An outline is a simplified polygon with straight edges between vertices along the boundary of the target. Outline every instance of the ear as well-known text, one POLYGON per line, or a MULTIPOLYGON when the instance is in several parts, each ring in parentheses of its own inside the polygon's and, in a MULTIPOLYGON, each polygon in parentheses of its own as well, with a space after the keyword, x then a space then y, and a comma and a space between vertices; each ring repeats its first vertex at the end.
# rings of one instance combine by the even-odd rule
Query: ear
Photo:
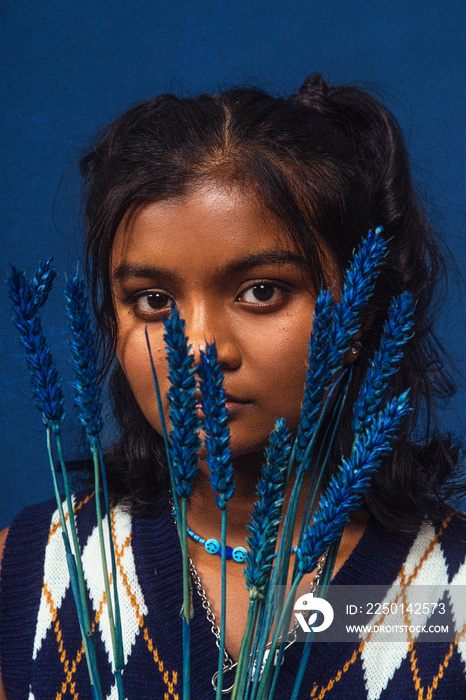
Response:
POLYGON ((350 365, 357 361, 363 349, 362 339, 367 330, 370 328, 373 322, 375 313, 373 309, 368 308, 364 314, 362 321, 360 330, 353 336, 350 348, 345 354, 343 361, 345 365, 350 365))
POLYGON ((353 339, 349 350, 345 353, 343 361, 344 365, 350 365, 357 361, 360 355, 362 348, 361 343, 358 338, 361 337, 361 333, 358 333, 353 339))

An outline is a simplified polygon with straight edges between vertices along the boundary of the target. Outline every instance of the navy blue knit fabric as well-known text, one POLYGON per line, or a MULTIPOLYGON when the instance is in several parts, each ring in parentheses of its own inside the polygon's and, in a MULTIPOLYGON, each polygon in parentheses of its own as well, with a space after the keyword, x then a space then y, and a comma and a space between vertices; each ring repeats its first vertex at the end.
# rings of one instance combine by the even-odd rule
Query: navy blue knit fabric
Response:
POLYGON ((3 563, 6 572, 0 582, 0 657, 2 669, 2 677, 7 678, 8 700, 27 697, 29 688, 29 676, 25 669, 30 666, 39 600, 43 578, 43 555, 50 527, 50 516, 53 511, 52 503, 29 507, 24 510, 20 517, 17 517, 10 528, 4 552, 3 563), (12 576, 7 575, 10 569, 12 576))
MULTIPOLYGON (((80 655, 81 643, 71 592, 68 587, 34 662, 32 656, 36 624, 43 581, 43 561, 54 503, 30 507, 18 516, 11 526, 4 555, 0 593, 0 654, 3 678, 8 700, 69 698, 92 699, 85 661, 80 655)), ((131 545, 138 580, 148 612, 141 617, 140 630, 130 651, 124 674, 125 693, 128 700, 162 699, 175 700, 182 697, 182 660, 180 611, 182 596, 180 550, 168 503, 163 503, 146 517, 132 519, 131 545)), ((457 644, 419 644, 401 661, 378 696, 382 700, 404 700, 430 697, 436 700, 466 697, 465 666, 457 644), (441 673, 428 696, 428 691, 440 669, 441 673)), ((300 697, 334 700, 364 700, 369 697, 367 676, 376 671, 363 658, 359 644, 317 644, 313 646, 300 697)), ((416 537, 411 534, 392 534, 370 521, 363 537, 334 580, 333 584, 390 584, 398 575, 416 537)), ((195 614, 192 623, 192 700, 215 698, 211 680, 217 666, 217 647, 198 595, 194 594, 195 614)), ((432 546, 445 564, 450 580, 464 569, 466 575, 465 554, 466 524, 456 515, 441 531, 432 546)), ((303 645, 295 644, 288 649, 275 697, 281 700, 289 699, 303 645)), ((95 526, 95 505, 92 498, 82 498, 76 514, 80 543, 83 549, 95 526)), ((95 637, 104 698, 111 694, 112 680, 110 661, 96 625, 95 637)), ((464 641, 464 629, 456 641, 464 641)))

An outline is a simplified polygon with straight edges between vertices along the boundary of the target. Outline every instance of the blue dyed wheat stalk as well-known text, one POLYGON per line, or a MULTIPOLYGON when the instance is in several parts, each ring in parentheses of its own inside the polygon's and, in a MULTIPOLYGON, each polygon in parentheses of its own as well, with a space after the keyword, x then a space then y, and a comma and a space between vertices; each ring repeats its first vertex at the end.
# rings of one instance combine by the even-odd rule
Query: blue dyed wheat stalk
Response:
MULTIPOLYGON (((288 462, 291 450, 290 434, 286 427, 284 419, 278 419, 270 436, 265 455, 265 461, 257 487, 258 500, 256 501, 248 528, 250 535, 247 540, 249 548, 246 558, 246 564, 243 572, 250 599, 246 627, 240 651, 232 700, 243 697, 252 668, 249 663, 257 620, 264 608, 259 605, 265 598, 273 564, 286 482, 288 462)), ((256 655, 253 651, 252 658, 256 655)))
POLYGON ((225 644, 226 616, 226 556, 227 504, 234 492, 233 471, 231 460, 230 437, 228 425, 228 412, 226 408, 226 395, 223 386, 223 372, 218 361, 215 343, 207 343, 205 351, 201 351, 201 361, 198 368, 202 398, 203 424, 205 433, 206 461, 210 471, 210 483, 216 495, 216 502, 221 511, 222 517, 221 540, 221 607, 219 653, 216 699, 221 700, 223 684, 223 667, 225 644))
POLYGON ((67 301, 67 312, 73 337, 70 344, 73 368, 75 373, 76 403, 79 409, 80 421, 85 428, 89 441, 94 464, 95 494, 96 509, 103 574, 113 651, 117 686, 120 700, 124 700, 122 673, 124 662, 121 621, 117 581, 116 563, 111 523, 110 506, 105 467, 100 439, 100 434, 102 427, 100 393, 94 345, 83 282, 76 275, 65 285, 65 294, 67 301), (115 613, 114 617, 103 531, 100 497, 100 476, 102 476, 102 483, 111 559, 115 613))
POLYGON ((181 542, 183 569, 183 604, 181 612, 183 627, 183 700, 190 700, 190 623, 193 613, 191 577, 189 571, 187 536, 187 501, 192 492, 194 486, 193 482, 199 470, 198 461, 198 453, 201 445, 199 435, 200 423, 197 416, 195 392, 197 387, 196 382, 194 360, 185 335, 185 323, 180 317, 174 305, 169 318, 164 318, 170 385, 168 396, 170 411, 171 430, 169 440, 169 456, 173 471, 175 486, 174 499, 181 499, 181 522, 179 526, 181 542))
POLYGON ((15 314, 15 324, 20 334, 20 340, 25 349, 34 400, 37 407, 41 412, 46 426, 49 460, 60 519, 71 585, 76 606, 94 700, 101 700, 102 695, 87 601, 83 570, 73 511, 73 506, 66 465, 63 454, 60 427, 64 419, 64 405, 61 384, 50 349, 42 330, 40 311, 46 300, 51 289, 56 273, 50 259, 40 265, 31 282, 27 280, 25 273, 13 268, 9 278, 9 292, 15 314), (71 547, 66 520, 58 487, 52 450, 52 435, 54 436, 64 484, 74 552, 71 547))

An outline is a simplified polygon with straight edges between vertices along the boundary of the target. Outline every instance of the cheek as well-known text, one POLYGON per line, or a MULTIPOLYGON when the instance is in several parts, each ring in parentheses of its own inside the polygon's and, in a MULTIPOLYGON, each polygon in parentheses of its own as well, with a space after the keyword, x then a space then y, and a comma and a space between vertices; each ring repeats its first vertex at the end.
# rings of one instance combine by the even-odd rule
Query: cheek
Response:
POLYGON ((307 323, 303 329, 287 329, 288 332, 277 333, 270 339, 261 343, 261 349, 255 353, 257 376, 261 375, 262 385, 265 389, 262 400, 269 403, 270 410, 285 417, 291 430, 296 428, 299 421, 306 379, 308 356, 308 348, 309 334, 307 323))
POLYGON ((305 344, 298 348, 296 346, 283 348, 283 354, 278 354, 275 358, 275 362, 271 361, 269 366, 275 364, 275 370, 273 374, 275 389, 279 401, 283 403, 284 409, 289 413, 299 416, 300 412, 301 403, 303 399, 306 377, 307 355, 307 348, 305 344))
MULTIPOLYGON (((136 333, 125 333, 123 329, 119 334, 116 349, 116 353, 120 364, 138 404, 148 421, 157 432, 161 433, 161 423, 158 410, 157 401, 149 355, 144 331, 136 333)), ((151 350, 165 412, 167 407, 166 392, 168 388, 166 379, 167 369, 164 350, 151 338, 151 350)))

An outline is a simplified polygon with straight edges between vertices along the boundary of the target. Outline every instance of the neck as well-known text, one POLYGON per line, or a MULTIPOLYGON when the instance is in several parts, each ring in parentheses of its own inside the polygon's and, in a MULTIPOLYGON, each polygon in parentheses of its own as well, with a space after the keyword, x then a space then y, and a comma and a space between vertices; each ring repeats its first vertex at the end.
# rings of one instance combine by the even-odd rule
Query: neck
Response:
MULTIPOLYGON (((256 489, 260 474, 263 458, 262 454, 240 457, 234 460, 234 473, 235 493, 228 503, 227 542, 230 546, 245 546, 246 538, 249 534, 246 527, 253 509, 254 502, 258 499, 256 489)), ((215 495, 209 483, 209 471, 205 462, 201 462, 196 484, 188 505, 188 526, 197 534, 206 539, 212 537, 220 539, 221 531, 221 510, 216 506, 215 495)), ((298 508, 293 546, 297 541, 301 523, 303 518, 310 477, 310 473, 304 483, 298 508)), ((286 488, 282 514, 286 512, 294 482, 293 474, 286 488)))

